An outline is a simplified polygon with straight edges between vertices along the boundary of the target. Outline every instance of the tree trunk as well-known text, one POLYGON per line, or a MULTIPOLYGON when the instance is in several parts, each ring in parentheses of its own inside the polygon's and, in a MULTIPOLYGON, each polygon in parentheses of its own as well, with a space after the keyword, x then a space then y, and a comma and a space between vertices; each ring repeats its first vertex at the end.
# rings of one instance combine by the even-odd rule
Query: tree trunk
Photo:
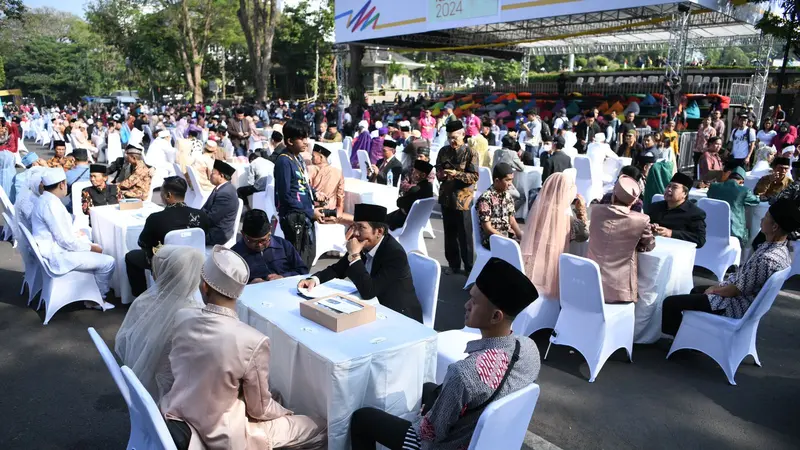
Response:
POLYGON ((268 88, 271 66, 271 58, 273 41, 279 12, 277 6, 278 0, 239 0, 239 9, 236 13, 245 36, 249 54, 253 67, 253 80, 256 91, 256 101, 262 102, 267 100, 268 88))
MULTIPOLYGON (((781 70, 778 79, 776 91, 776 97, 780 98, 782 91, 783 86, 785 82, 786 76, 786 71, 793 40, 794 38, 794 33, 790 33, 786 40, 781 70)), ((796 21, 797 11, 795 10, 792 14, 790 23, 794 23, 796 21)))
POLYGON ((363 76, 361 64, 364 54, 364 47, 357 45, 349 44, 350 62, 348 81, 349 85, 348 89, 350 97, 351 114, 354 114, 353 119, 356 122, 361 119, 356 119, 355 114, 359 107, 365 104, 363 76))

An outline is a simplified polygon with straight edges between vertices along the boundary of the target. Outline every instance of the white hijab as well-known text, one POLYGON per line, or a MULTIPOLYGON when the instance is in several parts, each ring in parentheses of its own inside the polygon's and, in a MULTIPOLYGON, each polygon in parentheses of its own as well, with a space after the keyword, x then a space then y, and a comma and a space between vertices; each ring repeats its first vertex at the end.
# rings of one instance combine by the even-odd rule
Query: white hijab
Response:
POLYGON ((173 322, 176 312, 182 308, 198 306, 193 296, 200 283, 200 271, 205 259, 202 252, 187 246, 166 245, 160 248, 153 257, 153 275, 156 283, 134 300, 116 336, 115 351, 125 365, 129 366, 157 402, 170 389, 172 382, 172 376, 168 358, 170 350, 174 326, 173 322))

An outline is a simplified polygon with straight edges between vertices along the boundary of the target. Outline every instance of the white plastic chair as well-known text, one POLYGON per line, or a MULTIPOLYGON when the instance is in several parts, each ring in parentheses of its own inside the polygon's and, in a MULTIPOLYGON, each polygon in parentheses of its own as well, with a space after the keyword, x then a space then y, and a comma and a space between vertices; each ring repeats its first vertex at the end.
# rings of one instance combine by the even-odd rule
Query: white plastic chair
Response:
POLYGON ((191 203, 187 201, 187 205, 197 209, 201 209, 210 195, 214 191, 207 191, 203 190, 199 182, 199 179, 197 173, 193 167, 187 164, 186 168, 190 183, 193 189, 193 193, 191 203))
POLYGON ((600 180, 595 180, 595 173, 593 172, 590 158, 584 155, 579 155, 574 159, 575 168, 577 172, 576 183, 579 193, 583 196, 587 203, 589 203, 593 200, 602 198, 602 186, 600 180))
POLYGON ((475 206, 470 208, 471 214, 472 229, 474 250, 476 255, 476 260, 463 289, 468 289, 475 281, 480 272, 491 257, 491 252, 483 247, 481 243, 480 224, 475 206))
POLYGON ((320 257, 327 252, 335 251, 341 253, 346 252, 346 238, 345 240, 346 229, 344 225, 340 224, 321 224, 315 222, 315 256, 311 266, 316 264, 320 257))
MULTIPOLYGON (((15 215, 15 209, 8 196, 4 190, 0 185, 0 203, 3 207, 3 210, 8 212, 10 218, 14 219, 15 215)), ((13 236, 12 228, 13 222, 5 222, 5 226, 3 228, 3 237, 2 237, 4 241, 8 240, 13 236)), ((12 245, 16 248, 16 242, 12 245)))
MULTIPOLYGON (((580 353, 586 360, 589 367, 590 375, 589 382, 593 382, 611 354, 620 348, 625 348, 631 362, 635 319, 634 312, 634 303, 606 304, 604 300, 599 266, 595 262, 588 259, 565 253, 559 257, 559 281, 561 309, 549 344, 570 346, 580 353)), ((545 360, 550 349, 549 345, 545 360)))
POLYGON ((43 324, 47 325, 55 313, 64 306, 71 303, 81 301, 92 301, 102 307, 104 303, 102 296, 98 288, 93 274, 84 272, 72 271, 62 275, 56 275, 51 272, 41 255, 37 245, 30 232, 23 224, 19 224, 19 228, 25 239, 29 242, 39 264, 42 275, 42 288, 39 305, 44 302, 45 306, 45 319, 43 324))
POLYGON ((704 246, 696 251, 695 265, 708 269, 713 273, 717 280, 722 280, 726 272, 731 265, 739 265, 741 258, 741 245, 738 239, 730 235, 731 224, 730 219, 730 207, 728 203, 721 200, 702 198, 697 202, 697 206, 706 212, 706 242, 704 246))
POLYGON ((752 355, 757 366, 761 366, 756 347, 756 338, 759 322, 771 307, 792 269, 790 267, 773 274, 767 281, 741 319, 734 319, 719 315, 696 311, 684 311, 680 327, 667 356, 680 349, 691 349, 699 351, 707 355, 720 365, 731 385, 736 385, 734 378, 739 365, 747 355, 752 355))
MULTIPOLYGON (((273 217, 277 217, 277 210, 275 203, 274 185, 271 184, 266 186, 265 191, 253 194, 253 209, 260 209, 266 212, 268 218, 271 221, 273 217)), ((278 221, 276 228, 273 232, 276 236, 283 237, 282 230, 278 221)))
POLYGON ((165 421, 153 399, 130 368, 126 366, 122 366, 121 370, 123 378, 130 392, 130 404, 129 408, 131 427, 130 437, 127 446, 127 450, 177 450, 168 429, 165 421))
POLYGON ((205 244, 205 234, 203 230, 199 228, 189 228, 187 229, 172 230, 165 235, 164 242, 165 245, 178 245, 191 247, 205 252, 206 247, 205 244))
POLYGON ((389 232, 403 247, 407 252, 418 251, 424 255, 428 255, 423 233, 428 223, 434 206, 436 202, 435 198, 415 200, 411 207, 403 227, 389 232))
POLYGON ((348 136, 344 138, 342 142, 343 148, 346 152, 348 157, 348 159, 351 152, 353 140, 353 138, 348 136))
POLYGON ((131 397, 129 389, 122 374, 120 367, 112 353, 102 338, 93 327, 89 327, 88 332, 102 359, 110 373, 122 396, 127 406, 130 408, 131 402, 131 397))
POLYGON ((89 216, 83 213, 82 204, 82 199, 81 195, 84 188, 92 186, 90 181, 77 181, 71 186, 72 208, 72 212, 74 219, 73 224, 79 228, 83 228, 88 229, 90 225, 89 222, 89 216))
POLYGON ((360 171, 361 181, 368 181, 368 168, 370 164, 369 155, 366 150, 358 150, 357 155, 360 171))
POLYGON ((521 249, 518 243, 512 239, 497 235, 492 235, 490 238, 490 247, 491 257, 495 257, 503 260, 514 266, 518 270, 524 273, 524 264, 522 258, 521 249))
POLYGON ((416 294, 420 302, 423 319, 423 324, 433 329, 435 325, 435 320, 441 274, 441 268, 439 262, 432 258, 415 252, 408 252, 408 261, 416 294))
POLYGON ((106 162, 110 163, 123 156, 122 146, 119 133, 113 133, 108 135, 108 144, 106 150, 106 162))
POLYGON ((475 193, 475 197, 476 199, 491 186, 492 182, 492 174, 490 169, 486 167, 479 167, 479 177, 475 193))
POLYGON ((224 245, 225 247, 230 249, 232 246, 236 244, 237 240, 237 235, 239 231, 239 227, 243 210, 243 202, 241 198, 238 201, 239 204, 233 227, 233 232, 232 236, 224 245))
MULTIPOLYGON (((18 237, 19 245, 17 249, 22 259, 24 272, 23 276, 23 280, 20 291, 20 295, 22 295, 27 284, 28 290, 28 300, 27 305, 29 305, 35 297, 42 289, 42 275, 40 265, 36 259, 29 241, 24 233, 20 233, 18 237)), ((7 224, 11 224, 15 219, 8 214, 8 211, 4 211, 2 214, 4 220, 7 224)))
POLYGON ((344 178, 360 178, 360 173, 356 176, 350 162, 349 157, 346 150, 342 149, 337 151, 342 171, 344 178))
POLYGON ((176 163, 173 163, 175 175, 185 180, 186 182, 186 178, 183 171, 181 169, 180 165, 176 163))
POLYGON ((525 387, 494 401, 485 408, 480 417, 473 433, 468 450, 518 449, 522 447, 540 392, 540 387, 535 382, 525 387))

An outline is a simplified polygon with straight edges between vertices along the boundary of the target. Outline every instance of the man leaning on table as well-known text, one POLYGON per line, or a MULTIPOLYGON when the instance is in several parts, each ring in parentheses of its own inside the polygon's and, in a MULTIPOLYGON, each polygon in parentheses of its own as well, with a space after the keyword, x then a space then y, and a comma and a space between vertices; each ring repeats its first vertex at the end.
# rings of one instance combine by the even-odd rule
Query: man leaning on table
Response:
POLYGON ((273 395, 269 387, 270 340, 260 332, 239 320, 236 310, 236 303, 249 278, 247 264, 234 252, 218 245, 212 250, 201 270, 200 292, 205 304, 204 308, 184 308, 175 314, 175 328, 169 358, 173 380, 171 387, 160 401, 160 409, 167 419, 167 425, 178 449, 203 448, 210 450, 268 449, 281 448, 326 449, 327 434, 324 420, 298 415, 283 407, 273 395))
POLYGON ((342 279, 349 278, 356 287, 361 298, 365 300, 375 298, 383 305, 417 321, 422 323, 422 312, 414 287, 406 253, 402 246, 388 233, 386 207, 367 204, 356 204, 354 214, 354 223, 347 233, 347 254, 336 263, 306 279, 299 282, 298 287, 308 289, 336 278, 342 279))
POLYGON ((538 349, 532 340, 511 333, 511 323, 539 294, 527 276, 502 259, 492 257, 484 267, 470 291, 470 300, 466 303, 465 326, 480 329, 481 337, 468 343, 465 352, 468 356, 463 360, 450 364, 441 387, 428 382, 423 388, 422 407, 420 413, 410 421, 371 407, 356 410, 351 419, 351 438, 353 450, 374 450, 377 442, 392 450, 418 449, 427 450, 439 449, 444 450, 468 448, 475 428, 483 410, 493 402, 528 386, 537 380, 541 365, 538 349))
POLYGON ((160 192, 162 202, 165 206, 163 210, 149 215, 139 236, 138 243, 140 248, 129 252, 125 255, 126 271, 131 287, 131 291, 134 296, 139 296, 147 289, 145 271, 150 269, 155 248, 165 244, 165 235, 171 231, 192 228, 200 228, 207 234, 210 227, 210 221, 205 212, 185 205, 184 198, 188 187, 185 180, 177 176, 172 176, 164 179, 160 192))
POLYGON ((308 274, 309 270, 292 244, 286 240, 271 233, 271 227, 269 219, 264 211, 257 209, 246 212, 242 222, 242 238, 231 249, 242 257, 248 265, 250 275, 247 284, 254 284, 278 279, 291 276, 308 274))

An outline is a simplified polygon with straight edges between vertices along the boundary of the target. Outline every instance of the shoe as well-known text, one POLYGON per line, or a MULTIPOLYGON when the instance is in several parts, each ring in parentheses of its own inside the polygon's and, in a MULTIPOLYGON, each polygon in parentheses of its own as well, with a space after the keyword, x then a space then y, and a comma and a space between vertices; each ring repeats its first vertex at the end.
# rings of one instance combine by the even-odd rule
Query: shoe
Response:
POLYGON ((445 275, 449 275, 448 276, 461 273, 461 270, 458 268, 454 268, 446 267, 443 271, 445 275))

